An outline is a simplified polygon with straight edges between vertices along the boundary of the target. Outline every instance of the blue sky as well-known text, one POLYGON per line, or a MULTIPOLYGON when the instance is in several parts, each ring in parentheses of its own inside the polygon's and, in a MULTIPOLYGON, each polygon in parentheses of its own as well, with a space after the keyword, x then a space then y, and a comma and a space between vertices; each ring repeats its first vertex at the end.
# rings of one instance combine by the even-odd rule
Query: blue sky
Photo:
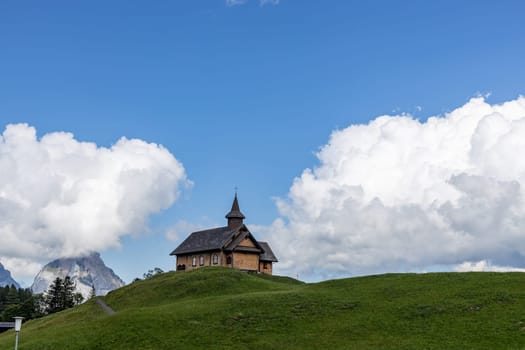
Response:
POLYGON ((102 251, 105 262, 127 281, 156 266, 171 270, 175 260, 167 255, 179 243, 165 239, 165 231, 182 220, 196 224, 222 224, 233 199, 234 187, 238 187, 240 203, 249 225, 270 226, 280 215, 274 198, 286 198, 293 182, 304 170, 319 165, 315 153, 328 142, 332 132, 356 124, 365 124, 381 115, 407 113, 422 121, 433 115, 443 115, 467 103, 471 97, 490 94, 486 101, 493 105, 512 100, 525 93, 523 1, 281 1, 265 4, 252 0, 235 5, 221 0, 205 1, 7 1, 0 3, 0 119, 2 131, 7 124, 26 123, 35 128, 39 137, 58 130, 73 133, 76 140, 92 142, 108 148, 123 136, 163 145, 182 163, 192 184, 170 208, 149 217, 149 233, 122 237, 122 248, 102 251))

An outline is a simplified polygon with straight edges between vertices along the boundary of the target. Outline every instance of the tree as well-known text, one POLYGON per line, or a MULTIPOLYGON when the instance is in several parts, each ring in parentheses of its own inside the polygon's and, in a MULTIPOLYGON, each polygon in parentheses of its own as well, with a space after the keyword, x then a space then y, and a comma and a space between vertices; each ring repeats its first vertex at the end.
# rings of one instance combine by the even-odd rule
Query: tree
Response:
POLYGON ((66 276, 63 281, 62 299, 63 301, 64 309, 70 308, 76 305, 75 296, 75 285, 69 276, 66 276))
POLYGON ((6 297, 6 304, 10 305, 17 304, 21 301, 20 300, 19 294, 17 288, 13 285, 11 285, 9 289, 8 293, 6 297))
POLYGON ((90 292, 89 299, 95 298, 96 296, 96 290, 94 284, 92 284, 91 290, 90 292))
POLYGON ((41 295, 33 295, 31 289, 27 288, 17 288, 14 286, 7 286, 5 287, 0 287, 0 321, 11 321, 14 316, 22 316, 27 320, 37 318, 42 316, 41 295))
POLYGON ((48 314, 54 313, 60 311, 64 309, 63 293, 64 287, 63 282, 61 278, 57 277, 49 287, 45 294, 45 302, 46 306, 45 311, 48 314))
POLYGON ((75 292, 75 285, 69 276, 66 276, 63 281, 61 278, 57 277, 49 287, 45 294, 44 300, 45 306, 45 312, 48 314, 58 312, 82 303, 83 299, 81 294, 75 292))
POLYGON ((78 292, 76 293, 74 293, 73 296, 74 305, 80 305, 84 300, 84 298, 82 294, 78 292))
POLYGON ((161 268, 157 267, 156 266, 153 270, 149 270, 148 272, 143 274, 143 278, 146 279, 150 278, 158 274, 160 274, 164 272, 161 268))

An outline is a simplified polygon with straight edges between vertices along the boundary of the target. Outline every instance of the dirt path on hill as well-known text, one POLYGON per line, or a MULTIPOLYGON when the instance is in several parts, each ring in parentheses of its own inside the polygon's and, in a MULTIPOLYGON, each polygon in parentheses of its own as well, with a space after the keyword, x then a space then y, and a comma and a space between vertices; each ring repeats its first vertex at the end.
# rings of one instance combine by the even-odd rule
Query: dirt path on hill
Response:
POLYGON ((106 314, 111 315, 115 314, 116 312, 103 301, 100 297, 96 297, 96 301, 97 303, 102 309, 106 314))

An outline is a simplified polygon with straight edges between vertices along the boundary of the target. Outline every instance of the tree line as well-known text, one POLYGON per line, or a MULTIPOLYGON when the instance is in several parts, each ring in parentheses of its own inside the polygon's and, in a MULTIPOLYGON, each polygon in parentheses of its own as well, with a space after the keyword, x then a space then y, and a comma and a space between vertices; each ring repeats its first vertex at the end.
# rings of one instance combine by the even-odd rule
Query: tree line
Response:
POLYGON ((27 319, 35 318, 41 316, 38 305, 40 304, 40 297, 32 294, 31 290, 28 288, 17 288, 13 285, 0 287, 0 321, 12 321, 12 318, 16 316, 21 316, 27 319))
MULTIPOLYGON (((84 299, 81 293, 75 292, 75 284, 68 275, 64 279, 57 277, 49 287, 44 294, 33 294, 30 288, 17 288, 13 285, 9 286, 0 287, 0 321, 10 322, 16 316, 24 317, 25 320, 33 319, 64 310, 80 304, 84 299)), ((95 297, 95 291, 93 287, 90 297, 95 297)))

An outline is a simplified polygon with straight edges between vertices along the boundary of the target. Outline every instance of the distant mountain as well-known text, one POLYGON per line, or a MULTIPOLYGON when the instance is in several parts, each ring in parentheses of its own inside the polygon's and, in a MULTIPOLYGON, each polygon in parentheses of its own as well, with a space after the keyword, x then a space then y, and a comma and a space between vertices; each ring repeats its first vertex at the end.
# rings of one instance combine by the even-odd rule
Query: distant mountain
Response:
POLYGON ((76 290, 82 294, 86 300, 89 296, 94 285, 96 295, 105 295, 110 291, 116 289, 125 285, 124 281, 105 265, 101 258, 99 253, 92 253, 91 255, 83 257, 71 258, 62 258, 53 261, 44 266, 35 278, 31 287, 32 291, 36 294, 45 292, 53 281, 58 277, 63 278, 69 276, 76 285, 76 290))
POLYGON ((2 264, 0 262, 0 286, 4 286, 9 285, 7 286, 13 285, 18 288, 20 288, 19 284, 11 277, 11 275, 10 271, 6 270, 2 264))

